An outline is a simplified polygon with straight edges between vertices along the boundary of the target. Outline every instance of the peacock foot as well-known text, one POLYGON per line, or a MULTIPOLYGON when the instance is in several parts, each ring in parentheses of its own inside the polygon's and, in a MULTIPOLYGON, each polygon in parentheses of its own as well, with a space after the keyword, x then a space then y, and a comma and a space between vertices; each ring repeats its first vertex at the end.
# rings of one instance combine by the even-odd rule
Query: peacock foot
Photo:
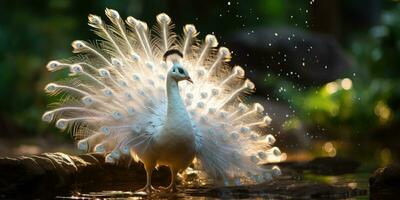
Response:
POLYGON ((150 185, 146 185, 146 186, 136 191, 135 193, 144 193, 148 195, 152 194, 152 192, 157 191, 158 191, 158 190, 154 188, 154 187, 150 185))
POLYGON ((160 192, 173 193, 177 192, 178 190, 176 187, 176 185, 169 185, 168 187, 164 187, 160 186, 158 189, 160 192))

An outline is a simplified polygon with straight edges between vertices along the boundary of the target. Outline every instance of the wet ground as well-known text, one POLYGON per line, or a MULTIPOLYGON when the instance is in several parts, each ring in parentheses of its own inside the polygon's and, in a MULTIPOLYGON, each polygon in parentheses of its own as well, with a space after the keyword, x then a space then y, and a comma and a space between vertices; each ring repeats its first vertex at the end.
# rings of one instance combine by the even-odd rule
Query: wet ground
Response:
POLYGON ((328 176, 306 173, 303 177, 299 178, 284 175, 271 182, 255 185, 228 187, 216 187, 210 186, 192 187, 188 186, 179 188, 179 192, 171 194, 156 192, 149 196, 142 193, 136 193, 133 191, 143 186, 139 185, 132 186, 132 190, 114 191, 86 191, 76 192, 72 195, 60 195, 55 198, 60 199, 145 199, 149 198, 156 199, 173 199, 177 198, 184 199, 269 199, 368 199, 367 188, 368 190, 368 181, 369 174, 359 173, 351 174, 347 174, 339 176, 328 176))

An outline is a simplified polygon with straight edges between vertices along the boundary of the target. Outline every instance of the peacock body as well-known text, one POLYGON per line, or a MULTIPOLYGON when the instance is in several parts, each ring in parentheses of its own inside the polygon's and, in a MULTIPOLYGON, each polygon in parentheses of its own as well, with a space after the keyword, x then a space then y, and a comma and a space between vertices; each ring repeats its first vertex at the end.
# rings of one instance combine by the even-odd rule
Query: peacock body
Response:
POLYGON ((52 104, 53 109, 44 113, 43 120, 47 122, 55 121, 55 126, 63 130, 68 129, 78 141, 77 145, 79 149, 106 155, 106 162, 114 163, 124 156, 130 156, 135 160, 143 163, 147 173, 147 183, 144 190, 151 193, 151 173, 156 166, 163 165, 170 167, 172 176, 171 185, 165 189, 170 191, 175 189, 175 178, 178 173, 183 171, 195 160, 195 164, 218 183, 239 184, 244 181, 257 182, 271 179, 281 173, 278 167, 268 168, 260 167, 258 164, 279 160, 281 151, 273 145, 276 139, 271 135, 260 135, 259 131, 270 123, 270 117, 264 114, 264 109, 258 102, 251 106, 245 105, 240 98, 250 93, 255 89, 254 83, 245 78, 245 72, 240 66, 230 67, 227 63, 230 59, 230 51, 224 47, 217 49, 218 43, 215 36, 208 34, 203 42, 197 39, 198 33, 194 25, 189 24, 183 27, 183 34, 180 38, 172 31, 173 25, 169 16, 163 13, 157 16, 157 26, 150 30, 147 24, 130 16, 124 21, 116 10, 106 9, 105 13, 112 24, 106 24, 99 16, 89 15, 89 24, 102 40, 93 43, 77 40, 72 43, 73 51, 79 55, 69 59, 50 61, 46 67, 51 72, 69 68, 71 78, 54 83, 50 83, 44 88, 48 94, 61 96, 58 102, 52 104))

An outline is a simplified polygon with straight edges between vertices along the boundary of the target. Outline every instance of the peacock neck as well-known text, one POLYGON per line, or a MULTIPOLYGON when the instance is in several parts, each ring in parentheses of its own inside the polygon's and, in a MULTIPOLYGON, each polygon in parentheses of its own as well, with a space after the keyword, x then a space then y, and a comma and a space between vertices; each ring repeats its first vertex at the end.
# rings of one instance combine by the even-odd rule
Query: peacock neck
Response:
POLYGON ((172 119, 176 117, 181 119, 185 119, 189 117, 187 113, 186 108, 180 95, 178 84, 178 82, 172 78, 171 77, 167 77, 166 85, 167 93, 168 104, 167 111, 167 120, 172 119))

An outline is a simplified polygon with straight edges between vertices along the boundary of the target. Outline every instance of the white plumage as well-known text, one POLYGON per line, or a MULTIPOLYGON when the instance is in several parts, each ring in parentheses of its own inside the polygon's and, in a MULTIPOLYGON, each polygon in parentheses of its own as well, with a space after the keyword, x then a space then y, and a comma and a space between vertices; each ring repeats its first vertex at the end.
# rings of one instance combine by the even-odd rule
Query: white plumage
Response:
POLYGON ((169 16, 163 13, 157 16, 157 25, 152 30, 156 33, 152 35, 147 24, 130 16, 124 22, 116 10, 106 9, 105 13, 112 23, 107 25, 99 16, 89 15, 89 24, 102 40, 92 43, 77 40, 72 43, 73 51, 79 55, 74 58, 49 62, 47 68, 50 72, 69 68, 71 79, 48 84, 45 89, 49 94, 61 96, 54 109, 44 113, 43 120, 47 122, 56 121, 55 126, 63 130, 68 128, 78 141, 78 149, 106 154, 106 162, 114 162, 127 155, 144 163, 148 177, 146 186, 143 190, 151 193, 151 173, 156 166, 165 165, 171 167, 172 179, 171 185, 165 189, 171 191, 175 189, 175 175, 183 171, 197 158, 195 164, 217 183, 232 184, 269 180, 274 176, 280 174, 279 168, 275 167, 270 169, 262 168, 258 164, 279 160, 281 151, 276 147, 272 147, 276 139, 271 135, 262 136, 256 132, 270 123, 271 119, 263 113, 264 109, 260 104, 246 105, 241 101, 241 97, 252 92, 256 86, 249 80, 244 78, 245 72, 239 65, 232 68, 226 64, 230 59, 230 51, 224 47, 217 49, 218 43, 215 36, 208 34, 202 42, 196 38, 198 33, 195 27, 190 24, 183 27, 183 35, 179 37, 172 31, 173 25, 169 16), (185 80, 194 81, 193 85, 185 80))

